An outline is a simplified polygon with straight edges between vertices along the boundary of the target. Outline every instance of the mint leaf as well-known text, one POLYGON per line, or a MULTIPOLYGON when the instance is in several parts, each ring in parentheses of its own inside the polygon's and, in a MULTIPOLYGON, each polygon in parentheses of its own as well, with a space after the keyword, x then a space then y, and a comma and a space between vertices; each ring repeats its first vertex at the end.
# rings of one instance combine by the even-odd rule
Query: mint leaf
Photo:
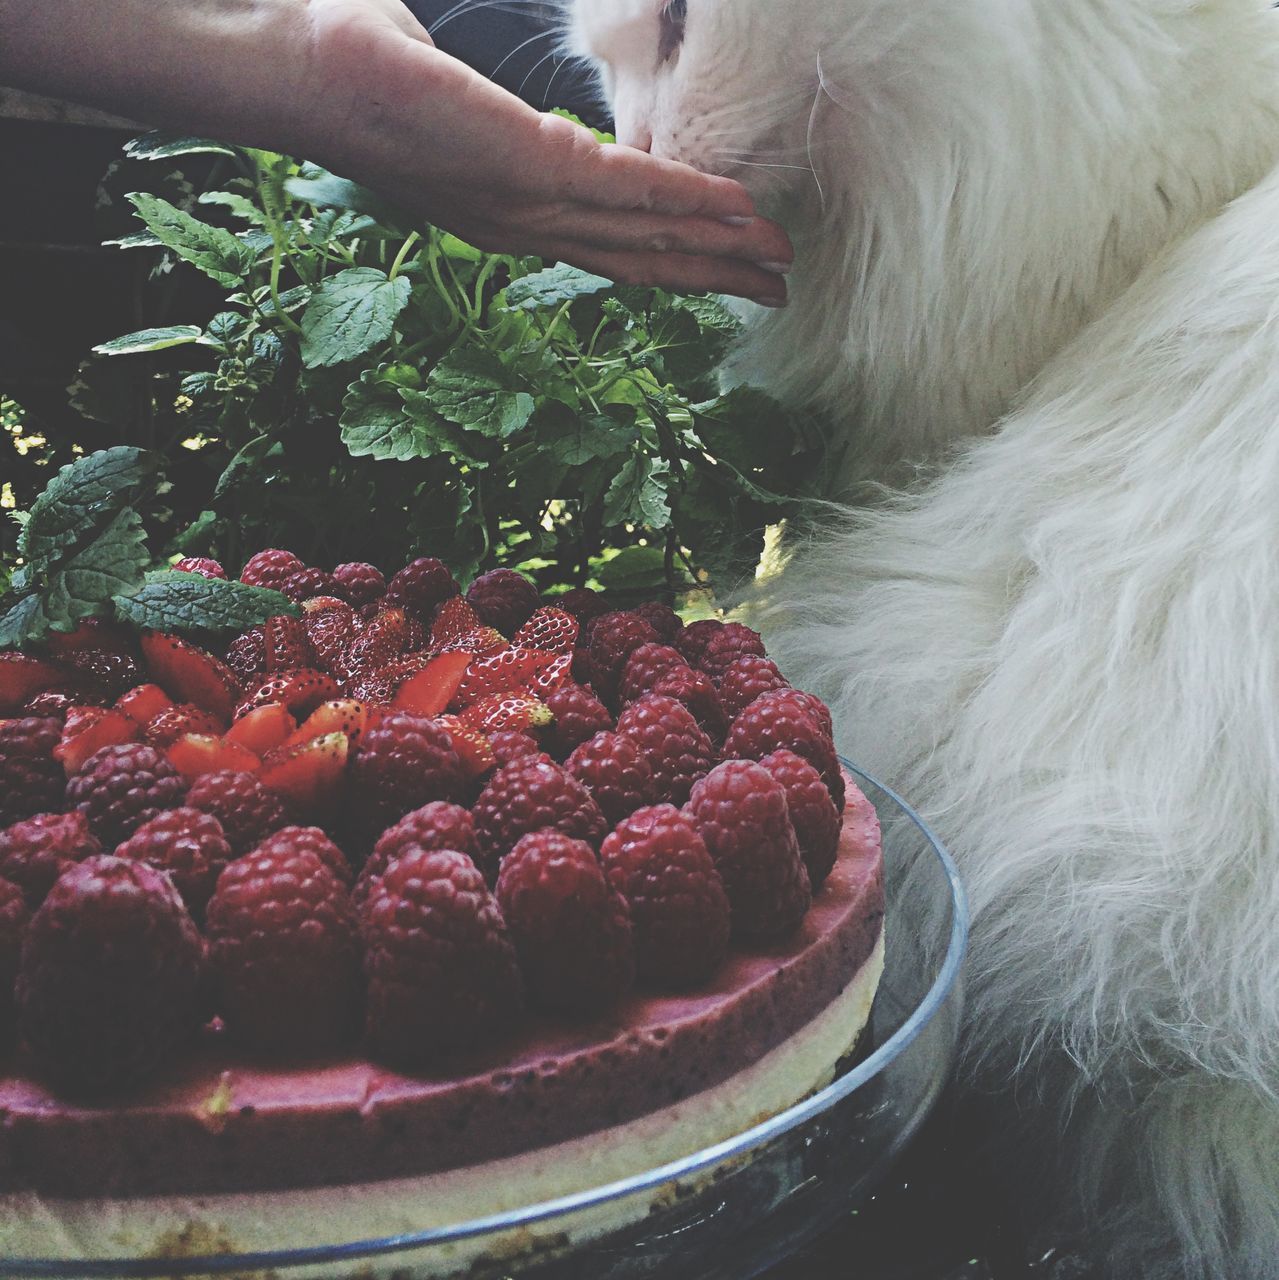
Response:
POLYGON ((228 289, 240 284, 252 266, 254 255, 252 250, 231 233, 198 220, 165 200, 142 193, 132 193, 127 196, 147 226, 165 246, 228 289))
POLYGON ((247 197, 233 192, 214 190, 203 192, 197 199, 197 203, 216 205, 226 208, 232 215, 241 218, 253 225, 258 226, 265 224, 265 214, 247 197))
POLYGON ((234 157, 237 153, 234 148, 226 144, 206 139, 168 134, 161 131, 153 131, 127 142, 123 148, 126 155, 134 159, 149 160, 170 159, 193 154, 216 154, 234 157))
POLYGON ((31 641, 43 638, 48 632, 48 620, 44 613, 40 597, 29 594, 0 616, 0 649, 20 647, 31 641))
POLYGON ((390 204, 368 189, 354 182, 339 177, 313 165, 307 165, 301 174, 285 179, 284 190, 293 200, 319 207, 325 206, 370 215, 384 226, 395 227, 405 221, 390 204))
POLYGON ((51 576, 44 595, 44 610, 52 627, 58 630, 71 630, 80 619, 100 612, 115 594, 131 590, 139 583, 150 560, 141 519, 134 510, 125 509, 120 511, 95 539, 76 553, 51 576))
POLYGON ((433 456, 440 453, 446 453, 476 469, 488 467, 490 458, 485 451, 485 443, 482 438, 468 433, 435 411, 430 392, 401 387, 399 394, 407 412, 422 439, 430 442, 429 451, 418 456, 433 456))
POLYGON ((301 354, 306 368, 326 367, 355 359, 390 337, 397 317, 408 302, 412 283, 402 275, 391 281, 385 272, 372 267, 354 267, 342 271, 322 282, 301 317, 301 354))
POLYGON ((113 599, 119 619, 134 625, 168 632, 189 630, 221 632, 241 631, 279 615, 299 616, 301 609, 280 593, 234 581, 205 579, 201 575, 178 572, 164 572, 153 576, 146 584, 131 592, 118 594, 113 599))
POLYGON ((659 531, 669 526, 671 513, 667 495, 670 467, 665 460, 636 452, 616 475, 606 494, 604 516, 605 521, 612 524, 642 524, 659 531))
POLYGON ((526 426, 536 404, 531 394, 509 388, 511 376, 497 356, 483 349, 454 348, 438 363, 430 374, 425 395, 432 407, 446 420, 491 437, 507 438, 526 426))
POLYGON ((196 341, 201 335, 200 327, 192 325, 175 325, 165 327, 145 329, 107 341, 92 348, 93 353, 111 356, 156 351, 196 341))
POLYGON ((637 545, 623 548, 595 569, 595 576, 603 589, 636 592, 658 589, 666 587, 665 558, 664 548, 637 545))
POLYGON ((528 311, 549 307, 557 307, 576 298, 599 293, 612 287, 612 283, 607 279, 565 264, 559 264, 551 268, 522 277, 508 285, 505 292, 507 305, 513 309, 528 311))

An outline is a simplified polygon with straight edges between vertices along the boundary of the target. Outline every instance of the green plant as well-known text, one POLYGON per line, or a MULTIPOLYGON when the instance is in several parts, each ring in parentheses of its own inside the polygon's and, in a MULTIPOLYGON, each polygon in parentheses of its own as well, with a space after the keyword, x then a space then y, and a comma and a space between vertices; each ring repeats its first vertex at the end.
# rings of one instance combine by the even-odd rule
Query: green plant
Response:
POLYGON ((754 571, 768 526, 796 513, 822 470, 826 452, 815 422, 786 412, 758 391, 740 387, 722 395, 714 373, 738 326, 719 302, 624 287, 564 265, 485 254, 434 228, 418 226, 368 192, 311 164, 268 153, 148 135, 127 148, 132 157, 168 159, 196 152, 220 156, 212 182, 187 208, 141 192, 129 197, 145 229, 119 243, 163 252, 196 268, 226 292, 224 307, 203 324, 177 324, 136 332, 94 348, 100 359, 141 358, 156 414, 203 464, 204 493, 172 538, 174 551, 216 553, 232 564, 260 545, 290 545, 313 563, 358 558, 394 566, 418 551, 440 555, 464 576, 502 561, 553 581, 681 591, 700 584, 721 588, 754 571))

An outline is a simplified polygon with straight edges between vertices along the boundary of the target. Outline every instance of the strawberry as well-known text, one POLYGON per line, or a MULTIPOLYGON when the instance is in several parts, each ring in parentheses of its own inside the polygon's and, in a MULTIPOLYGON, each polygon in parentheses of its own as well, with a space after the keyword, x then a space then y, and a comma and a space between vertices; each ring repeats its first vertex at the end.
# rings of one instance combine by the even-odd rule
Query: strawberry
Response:
POLYGON ((166 755, 169 761, 188 782, 204 774, 226 771, 255 773, 259 765, 259 757, 246 747, 214 735, 189 733, 178 738, 167 748, 166 755))
POLYGON ((479 730, 467 724, 455 715, 436 715, 436 722, 447 730, 468 778, 475 778, 494 768, 497 762, 497 757, 487 736, 479 730))
POLYGON ((225 722, 229 722, 241 691, 232 671, 211 653, 178 637, 155 631, 144 631, 140 638, 143 655, 154 681, 178 701, 192 703, 218 716, 225 722))
POLYGON ((19 711, 32 696, 73 682, 69 672, 54 662, 15 652, 0 653, 0 715, 10 715, 19 711))
POLYGON ((44 642, 53 658, 60 658, 75 652, 90 650, 100 651, 127 656, 136 656, 137 647, 130 633, 119 625, 100 618, 83 618, 71 632, 50 631, 44 642))
POLYGON ((287 615, 277 615, 241 634, 228 648, 226 661, 244 685, 259 683, 270 674, 313 665, 314 655, 303 620, 287 615))
POLYGON ((142 735, 137 723, 118 710, 93 707, 73 707, 68 714, 59 744, 53 750, 54 757, 62 762, 68 776, 76 774, 88 758, 103 747, 137 741, 142 735))
POLYGON ((323 702, 286 741, 285 746, 294 746, 331 733, 340 732, 346 735, 352 747, 357 745, 366 727, 367 719, 367 708, 364 703, 353 698, 344 698, 323 702))
POLYGON ((389 704, 405 681, 424 669, 433 659, 427 652, 418 652, 403 655, 392 659, 378 668, 358 674, 343 683, 343 692, 350 696, 371 704, 389 704))
POLYGON ((437 650, 442 653, 453 652, 463 652, 478 656, 496 653, 507 648, 509 644, 502 633, 491 627, 477 627, 448 642, 437 650))
POLYGON ((559 654, 572 654, 579 631, 579 623, 576 617, 562 609, 550 606, 545 606, 537 609, 511 640, 512 647, 537 649, 559 654))
POLYGON ((190 733, 218 736, 222 733, 224 726, 218 718, 192 704, 176 704, 163 709, 144 726, 143 734, 145 741, 163 749, 183 735, 190 733))
POLYGON ((446 652, 434 657, 416 673, 409 676, 399 685, 392 700, 393 706, 425 716, 436 716, 446 708, 457 693, 471 663, 471 655, 461 652, 446 652))
POLYGON ((175 705, 172 699, 156 684, 143 684, 135 687, 120 696, 114 704, 116 709, 121 711, 143 727, 162 711, 175 705))
POLYGON ((533 676, 528 685, 529 691, 542 698, 570 681, 573 661, 572 652, 555 655, 554 659, 533 676))
POLYGON ((342 651, 334 665, 335 672, 340 680, 348 681, 362 674, 376 670, 407 651, 410 638, 410 628, 408 616, 402 607, 391 607, 382 610, 362 628, 342 651))
POLYGON ((246 747, 260 757, 284 743, 297 729, 297 721, 281 703, 268 703, 255 708, 236 720, 224 735, 227 741, 246 747))
POLYGON ((452 596, 444 601, 437 613, 431 628, 430 647, 437 652, 456 641, 466 634, 479 629, 482 625, 478 615, 463 596, 452 596))
POLYGON ((465 708, 460 714, 460 718, 464 723, 485 733, 506 729, 538 728, 550 723, 554 717, 545 704, 527 695, 498 693, 487 696, 465 708))
POLYGON ((323 702, 340 696, 340 690, 332 677, 313 668, 300 668, 292 671, 280 673, 251 692, 235 709, 235 719, 239 719, 255 708, 272 703, 281 704, 296 715, 308 714, 323 702))
POLYGON ((350 741, 343 732, 333 732, 306 742, 276 749, 263 760, 258 776, 262 785, 287 800, 301 813, 313 813, 332 806, 340 794, 340 784, 344 775, 350 748, 350 741))
POLYGON ((556 661, 556 655, 539 650, 511 647, 488 656, 475 658, 470 664, 456 694, 456 701, 464 706, 496 694, 505 694, 527 689, 531 683, 543 670, 556 661))

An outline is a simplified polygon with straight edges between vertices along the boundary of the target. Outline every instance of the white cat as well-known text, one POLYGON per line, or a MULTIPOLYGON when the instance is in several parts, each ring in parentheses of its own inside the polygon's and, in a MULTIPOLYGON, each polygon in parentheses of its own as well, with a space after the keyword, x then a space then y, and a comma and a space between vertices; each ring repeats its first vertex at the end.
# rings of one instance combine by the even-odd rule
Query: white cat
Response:
POLYGON ((1279 1278, 1279 170, 1279 17, 1265 0, 575 0, 569 19, 572 46, 598 63, 624 141, 742 179, 797 240, 790 309, 759 317, 736 363, 743 376, 840 416, 849 444, 825 527, 799 546, 762 607, 769 641, 795 679, 829 698, 846 752, 919 803, 960 859, 975 911, 965 1066, 971 1080, 1011 1083, 1034 1126, 1029 1149, 1061 1165, 1054 1207, 1084 1225, 1113 1277, 1279 1278))

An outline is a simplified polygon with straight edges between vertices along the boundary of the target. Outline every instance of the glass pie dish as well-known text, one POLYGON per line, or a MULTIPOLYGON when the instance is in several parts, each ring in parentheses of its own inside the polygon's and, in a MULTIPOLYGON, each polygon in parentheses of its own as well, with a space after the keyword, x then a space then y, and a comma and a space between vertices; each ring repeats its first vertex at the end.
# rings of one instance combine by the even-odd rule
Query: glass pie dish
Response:
MULTIPOLYGON (((174 1257, 6 1257, 0 1222, 0 1276, 133 1276, 348 1277, 354 1280, 527 1277, 539 1280, 618 1280, 659 1275, 665 1280, 746 1280, 787 1256, 863 1202, 881 1182, 935 1104, 953 1065, 962 997, 960 974, 968 935, 964 893, 949 856, 913 810, 890 790, 847 764, 875 808, 882 824, 886 884, 885 965, 864 1047, 817 1093, 724 1142, 611 1183, 495 1215, 387 1237, 361 1238, 338 1218, 316 1222, 313 1245, 249 1253, 219 1253, 194 1241, 175 1241, 174 1257)), ((377 1182, 352 1191, 376 1197, 377 1182)))

